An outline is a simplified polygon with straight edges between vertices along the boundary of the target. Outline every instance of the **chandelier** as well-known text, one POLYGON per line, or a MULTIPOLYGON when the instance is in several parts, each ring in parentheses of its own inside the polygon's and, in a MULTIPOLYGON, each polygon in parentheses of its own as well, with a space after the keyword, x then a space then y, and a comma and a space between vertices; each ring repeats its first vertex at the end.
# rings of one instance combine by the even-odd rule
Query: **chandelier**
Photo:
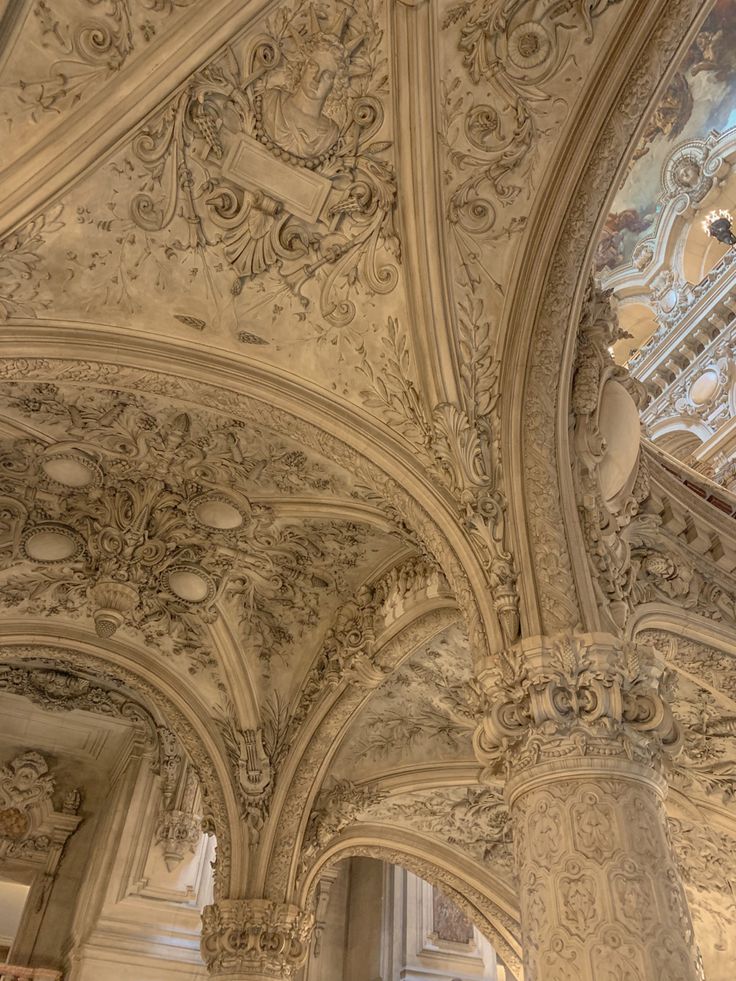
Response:
POLYGON ((725 245, 731 246, 736 244, 736 235, 733 234, 732 227, 733 218, 729 212, 721 209, 711 212, 706 218, 703 223, 703 227, 706 233, 720 242, 725 245))

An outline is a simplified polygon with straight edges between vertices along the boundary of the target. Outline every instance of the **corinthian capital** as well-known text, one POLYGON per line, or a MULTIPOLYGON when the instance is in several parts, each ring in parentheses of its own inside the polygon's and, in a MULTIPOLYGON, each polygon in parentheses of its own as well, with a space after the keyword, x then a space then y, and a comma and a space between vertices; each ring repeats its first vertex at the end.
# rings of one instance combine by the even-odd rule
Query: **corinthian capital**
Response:
POLYGON ((664 753, 673 755, 680 749, 681 735, 667 702, 666 677, 653 649, 637 644, 623 644, 608 634, 579 634, 523 640, 501 656, 498 669, 481 678, 491 705, 474 737, 475 753, 486 768, 485 779, 515 775, 539 763, 584 757, 613 760, 618 757, 655 767, 664 753))
POLYGON ((289 981, 307 958, 313 918, 294 905, 261 899, 247 900, 226 899, 204 908, 203 915, 201 950, 210 976, 223 979, 265 981, 289 981))

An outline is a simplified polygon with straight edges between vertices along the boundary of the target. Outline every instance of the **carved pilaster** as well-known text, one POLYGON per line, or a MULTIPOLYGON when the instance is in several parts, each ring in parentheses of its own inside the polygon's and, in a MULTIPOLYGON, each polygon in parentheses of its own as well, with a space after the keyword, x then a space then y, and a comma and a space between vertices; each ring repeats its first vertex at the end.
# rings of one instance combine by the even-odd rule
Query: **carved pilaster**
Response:
POLYGON ((667 704, 666 678, 652 651, 642 647, 621 648, 611 636, 591 634, 523 642, 503 657, 503 671, 485 680, 492 708, 476 734, 475 746, 489 779, 505 775, 520 891, 526 981, 597 981, 604 975, 633 981, 695 981, 703 976, 686 899, 669 842, 663 801, 666 789, 659 765, 663 755, 678 750, 681 736, 667 704))
POLYGON ((307 958, 314 918, 295 906, 264 900, 241 900, 227 899, 203 909, 201 951, 211 977, 231 981, 290 981, 307 958))

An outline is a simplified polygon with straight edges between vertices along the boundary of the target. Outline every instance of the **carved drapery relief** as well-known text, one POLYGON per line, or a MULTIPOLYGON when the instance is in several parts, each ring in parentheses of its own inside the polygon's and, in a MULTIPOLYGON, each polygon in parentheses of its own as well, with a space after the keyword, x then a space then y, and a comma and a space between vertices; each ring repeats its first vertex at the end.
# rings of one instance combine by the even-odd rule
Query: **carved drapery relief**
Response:
POLYGON ((252 978, 256 981, 290 981, 307 958, 314 918, 293 905, 276 903, 266 900, 238 900, 228 899, 206 907, 203 912, 201 949, 210 977, 236 977, 240 979, 252 978))

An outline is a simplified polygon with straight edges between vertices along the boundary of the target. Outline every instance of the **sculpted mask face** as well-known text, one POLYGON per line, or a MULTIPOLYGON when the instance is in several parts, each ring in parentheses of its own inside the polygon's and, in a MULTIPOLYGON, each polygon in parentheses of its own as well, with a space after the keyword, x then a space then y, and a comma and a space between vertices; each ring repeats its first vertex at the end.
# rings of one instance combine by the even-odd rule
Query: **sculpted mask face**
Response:
POLYGON ((688 188, 692 188, 696 187, 700 179, 700 169, 695 162, 688 160, 683 160, 680 164, 676 172, 676 179, 681 186, 688 188))

